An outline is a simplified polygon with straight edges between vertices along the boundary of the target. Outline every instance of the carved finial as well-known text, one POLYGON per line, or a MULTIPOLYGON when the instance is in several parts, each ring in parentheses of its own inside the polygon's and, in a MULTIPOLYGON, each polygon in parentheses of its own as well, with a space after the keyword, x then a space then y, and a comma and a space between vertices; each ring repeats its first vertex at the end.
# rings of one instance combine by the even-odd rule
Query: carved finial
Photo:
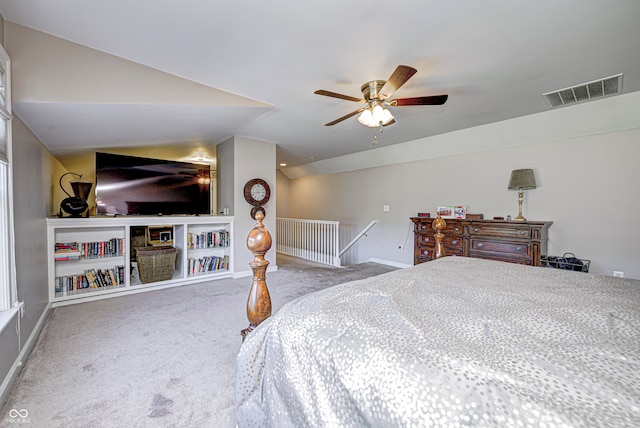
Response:
POLYGON ((270 234, 262 222, 264 216, 259 210, 255 216, 256 223, 254 227, 250 232, 247 238, 247 247, 254 255, 254 259, 264 255, 270 248, 272 243, 272 239, 270 234))
POLYGON ((444 219, 442 219, 439 214, 438 216, 432 223, 432 227, 436 232, 435 237, 436 243, 433 255, 433 260, 446 256, 443 242, 444 236, 442 232, 446 227, 446 223, 444 219))
POLYGON ((272 237, 262 222, 264 215, 259 211, 255 214, 256 224, 247 236, 247 247, 253 253, 254 257, 253 261, 249 263, 253 271, 253 276, 252 285, 247 303, 247 316, 250 323, 249 327, 241 332, 243 338, 262 322, 271 315, 271 302, 269 292, 266 283, 266 270, 269 262, 263 257, 270 248, 272 244, 272 237))

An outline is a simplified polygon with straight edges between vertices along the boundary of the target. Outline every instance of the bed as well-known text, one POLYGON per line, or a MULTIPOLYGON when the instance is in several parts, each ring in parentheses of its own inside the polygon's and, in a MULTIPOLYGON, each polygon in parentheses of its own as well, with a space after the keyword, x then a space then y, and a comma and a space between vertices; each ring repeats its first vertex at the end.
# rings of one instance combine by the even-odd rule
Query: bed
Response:
POLYGON ((236 359, 236 414, 239 427, 396 427, 513 426, 640 427, 640 281, 463 257, 446 257, 372 278, 339 285, 289 302, 248 334, 236 359))

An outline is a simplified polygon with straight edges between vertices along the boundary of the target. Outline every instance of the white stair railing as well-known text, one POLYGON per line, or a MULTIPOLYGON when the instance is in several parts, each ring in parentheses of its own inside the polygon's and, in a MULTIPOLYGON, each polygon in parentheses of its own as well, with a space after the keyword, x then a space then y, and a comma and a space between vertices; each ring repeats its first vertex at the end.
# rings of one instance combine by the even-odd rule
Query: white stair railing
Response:
POLYGON ((280 253, 338 267, 341 266, 339 254, 339 222, 336 221, 276 218, 276 234, 277 238, 276 251, 280 253))
POLYGON ((356 237, 339 252, 339 256, 341 256, 349 249, 361 238, 366 235, 366 234, 377 222, 377 220, 372 220, 356 237))

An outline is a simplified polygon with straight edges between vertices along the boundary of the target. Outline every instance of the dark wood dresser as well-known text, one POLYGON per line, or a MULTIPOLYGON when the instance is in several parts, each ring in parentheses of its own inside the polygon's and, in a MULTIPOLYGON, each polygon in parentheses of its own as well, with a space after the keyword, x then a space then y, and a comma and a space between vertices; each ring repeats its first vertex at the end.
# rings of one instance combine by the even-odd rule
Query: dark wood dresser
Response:
MULTIPOLYGON (((548 230, 553 222, 539 221, 516 221, 473 219, 445 219, 446 223, 444 242, 446 256, 456 255, 496 260, 535 266, 540 266, 541 255, 546 255, 548 236, 548 230)), ((414 224, 414 265, 432 260, 435 246, 435 232, 431 226, 435 218, 423 217, 411 217, 414 224)))

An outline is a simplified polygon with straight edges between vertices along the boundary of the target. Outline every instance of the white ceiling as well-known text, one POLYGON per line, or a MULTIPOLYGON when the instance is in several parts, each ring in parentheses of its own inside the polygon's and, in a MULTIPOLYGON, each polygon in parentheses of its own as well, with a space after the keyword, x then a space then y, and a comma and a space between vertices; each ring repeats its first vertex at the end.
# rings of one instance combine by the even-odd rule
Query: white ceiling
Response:
POLYGON ((399 63, 415 67, 419 72, 393 95, 400 98, 448 93, 450 98, 444 106, 407 106, 391 108, 397 122, 376 136, 380 147, 549 110, 543 93, 624 72, 623 94, 640 90, 640 0, 540 0, 536 1, 480 0, 457 1, 427 0, 384 1, 374 0, 273 1, 166 0, 0 0, 0 13, 9 21, 204 85, 259 102, 252 106, 188 105, 181 103, 136 104, 96 103, 89 105, 74 101, 14 97, 14 110, 55 155, 82 147, 103 148, 133 145, 188 143, 217 144, 234 135, 277 143, 277 163, 285 162, 292 166, 371 149, 376 130, 359 124, 356 116, 329 128, 323 125, 358 108, 361 104, 313 94, 318 88, 361 98, 360 85, 372 79, 386 80, 399 63))

